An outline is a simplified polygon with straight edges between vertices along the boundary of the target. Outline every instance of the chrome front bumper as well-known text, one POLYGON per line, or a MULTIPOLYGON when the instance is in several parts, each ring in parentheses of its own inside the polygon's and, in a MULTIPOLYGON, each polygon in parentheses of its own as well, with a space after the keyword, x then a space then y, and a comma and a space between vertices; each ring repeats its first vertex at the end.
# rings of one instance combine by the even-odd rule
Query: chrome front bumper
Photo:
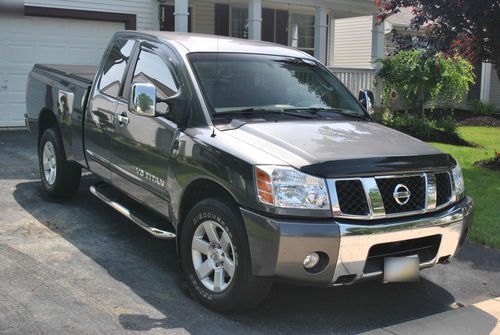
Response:
POLYGON ((442 211, 415 218, 410 217, 387 221, 383 221, 379 224, 363 224, 355 221, 339 220, 319 223, 315 221, 274 219, 243 209, 241 211, 248 234, 253 273, 258 276, 274 277, 304 284, 327 286, 347 284, 363 279, 372 278, 382 275, 382 271, 364 273, 370 248, 378 244, 402 241, 435 235, 440 235, 441 239, 437 253, 433 259, 420 264, 421 268, 432 266, 443 257, 453 258, 464 239, 472 219, 473 205, 472 199, 467 197, 460 202, 442 211), (304 257, 309 253, 319 251, 326 254, 329 260, 324 269, 317 273, 308 273, 303 266, 304 257), (338 280, 348 277, 349 280, 338 280))
POLYGON ((332 282, 334 285, 341 276, 355 275, 350 282, 382 275, 382 271, 365 273, 364 270, 370 248, 378 244, 402 241, 435 235, 441 235, 441 241, 436 256, 431 260, 420 264, 420 268, 428 267, 434 265, 443 257, 453 257, 464 240, 469 225, 472 218, 473 202, 471 198, 467 198, 460 203, 443 212, 433 216, 427 216, 422 218, 402 220, 391 224, 362 226, 345 223, 339 223, 341 237, 338 257, 332 282))

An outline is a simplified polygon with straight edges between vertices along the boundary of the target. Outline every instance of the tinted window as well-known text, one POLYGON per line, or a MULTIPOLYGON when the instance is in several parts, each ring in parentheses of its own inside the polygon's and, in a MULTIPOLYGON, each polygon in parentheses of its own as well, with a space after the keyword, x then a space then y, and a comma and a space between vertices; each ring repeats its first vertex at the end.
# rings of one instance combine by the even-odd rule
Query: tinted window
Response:
MULTIPOLYGON (((147 50, 141 50, 134 72, 132 83, 150 83, 155 86, 158 99, 165 99, 177 93, 178 88, 173 75, 166 63, 161 57, 147 50)), ((167 107, 166 103, 159 102, 156 108, 159 112, 165 112, 167 107)))
POLYGON ((118 97, 122 78, 128 61, 131 55, 135 41, 131 40, 118 40, 113 47, 106 60, 104 67, 102 76, 99 85, 99 90, 104 94, 114 97, 118 97))
POLYGON ((275 56, 243 54, 224 54, 201 53, 197 54, 190 54, 189 57, 201 86, 210 105, 216 113, 220 113, 253 107, 269 109, 326 108, 348 110, 355 113, 364 114, 359 104, 342 84, 336 79, 334 75, 320 67, 310 60, 275 56))

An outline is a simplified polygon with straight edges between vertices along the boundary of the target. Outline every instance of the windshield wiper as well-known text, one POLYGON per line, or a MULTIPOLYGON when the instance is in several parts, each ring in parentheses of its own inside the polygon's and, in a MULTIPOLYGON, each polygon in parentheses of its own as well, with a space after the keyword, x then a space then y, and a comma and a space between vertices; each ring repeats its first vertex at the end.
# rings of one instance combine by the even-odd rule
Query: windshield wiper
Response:
POLYGON ((318 113, 321 112, 331 112, 355 118, 362 119, 367 121, 371 121, 371 118, 363 114, 361 114, 354 112, 350 112, 344 109, 338 108, 332 108, 312 107, 307 107, 303 108, 288 108, 283 111, 302 111, 309 112, 322 116, 318 113))
POLYGON ((271 115, 272 114, 277 114, 281 115, 292 116, 309 119, 314 119, 315 117, 310 114, 304 114, 303 112, 290 110, 278 109, 267 109, 259 107, 253 107, 231 111, 228 111, 216 113, 217 116, 232 115, 230 116, 239 115, 243 115, 247 116, 267 114, 271 115))

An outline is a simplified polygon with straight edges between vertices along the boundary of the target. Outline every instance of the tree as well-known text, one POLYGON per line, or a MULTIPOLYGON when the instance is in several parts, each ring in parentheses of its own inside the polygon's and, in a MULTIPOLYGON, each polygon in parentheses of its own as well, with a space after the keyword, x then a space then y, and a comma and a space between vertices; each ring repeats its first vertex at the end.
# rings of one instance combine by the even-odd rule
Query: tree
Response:
POLYGON ((380 9, 379 19, 382 21, 391 15, 400 12, 400 8, 412 8, 414 16, 411 23, 413 29, 421 29, 425 24, 426 33, 423 37, 428 44, 429 49, 452 55, 460 54, 473 63, 480 61, 489 62, 496 64, 497 75, 500 80, 500 0, 389 0, 382 3, 382 0, 374 0, 380 9))
POLYGON ((382 67, 378 74, 384 81, 384 101, 388 101, 388 97, 392 91, 396 91, 410 108, 424 118, 425 106, 433 107, 438 99, 447 101, 451 105, 461 100, 475 80, 472 65, 465 59, 459 56, 450 57, 443 54, 425 50, 400 51, 396 55, 380 60, 382 67))
POLYGON ((153 101, 147 94, 143 93, 141 93, 137 98, 137 104, 140 109, 143 113, 145 113, 149 112, 152 107, 153 109, 153 101))

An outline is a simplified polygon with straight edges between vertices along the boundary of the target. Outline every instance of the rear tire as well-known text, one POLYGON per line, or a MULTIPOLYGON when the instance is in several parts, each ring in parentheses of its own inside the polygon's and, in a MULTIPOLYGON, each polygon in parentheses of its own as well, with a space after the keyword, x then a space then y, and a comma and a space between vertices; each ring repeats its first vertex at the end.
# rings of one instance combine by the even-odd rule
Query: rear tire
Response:
POLYGON ((209 198, 201 201, 192 208, 187 215, 182 228, 180 249, 182 266, 188 281, 188 286, 191 293, 196 299, 209 308, 219 312, 250 309, 255 307, 263 301, 271 289, 271 282, 267 279, 253 276, 248 241, 241 216, 235 206, 228 205, 228 201, 223 198, 209 198), (212 233, 206 233, 212 228, 212 233))
POLYGON ((67 161, 64 151, 61 138, 57 129, 49 128, 44 130, 39 142, 38 148, 39 166, 40 173, 43 186, 48 195, 54 198, 69 198, 75 195, 80 184, 81 176, 81 167, 75 163, 67 161))

